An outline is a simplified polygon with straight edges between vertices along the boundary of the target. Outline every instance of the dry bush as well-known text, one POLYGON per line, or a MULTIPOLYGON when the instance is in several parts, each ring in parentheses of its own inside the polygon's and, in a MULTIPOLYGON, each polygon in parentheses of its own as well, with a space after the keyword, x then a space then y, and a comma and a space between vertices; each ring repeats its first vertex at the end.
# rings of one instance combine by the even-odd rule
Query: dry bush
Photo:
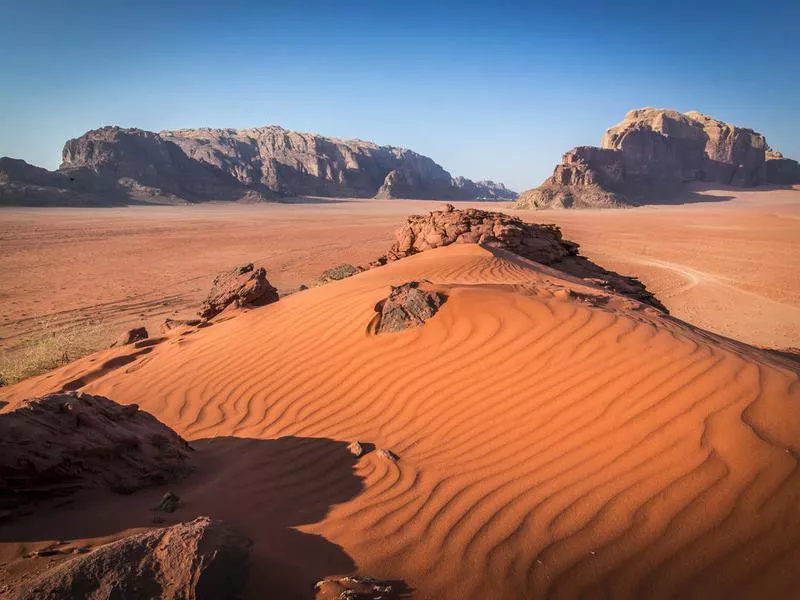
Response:
POLYGON ((42 321, 35 329, 33 333, 17 347, 4 351, 0 361, 0 385, 11 385, 25 379, 51 370, 99 350, 107 344, 111 333, 110 327, 104 323, 81 322, 57 325, 52 321, 42 321))

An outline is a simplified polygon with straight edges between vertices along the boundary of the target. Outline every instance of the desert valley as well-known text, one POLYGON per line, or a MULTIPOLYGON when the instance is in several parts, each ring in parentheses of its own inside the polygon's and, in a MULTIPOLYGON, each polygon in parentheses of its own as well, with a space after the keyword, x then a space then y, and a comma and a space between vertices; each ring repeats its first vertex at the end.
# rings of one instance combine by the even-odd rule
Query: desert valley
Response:
POLYGON ((115 599, 412 598, 799 598, 800 587, 800 164, 770 147, 762 134, 697 113, 645 108, 631 111, 594 146, 570 149, 543 183, 518 195, 501 183, 453 176, 432 159, 407 149, 267 127, 160 131, 106 126, 65 142, 60 169, 50 171, 13 158, 0 158, 0 595, 17 600, 115 599))

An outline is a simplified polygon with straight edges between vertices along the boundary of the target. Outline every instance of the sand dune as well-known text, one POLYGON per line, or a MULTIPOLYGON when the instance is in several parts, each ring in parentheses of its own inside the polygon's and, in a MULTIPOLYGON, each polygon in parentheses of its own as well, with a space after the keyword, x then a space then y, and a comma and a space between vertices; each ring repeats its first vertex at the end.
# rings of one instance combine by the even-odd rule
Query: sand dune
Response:
MULTIPOLYGON (((312 577, 355 571, 408 583, 417 598, 791 598, 800 591, 800 471, 800 389, 797 368, 755 349, 694 328, 626 298, 609 295, 506 252, 467 244, 429 251, 344 280, 282 298, 278 303, 217 320, 211 328, 173 334, 146 347, 108 350, 0 392, 11 403, 55 389, 80 389, 141 406, 194 443, 201 470, 176 488, 187 501, 174 517, 183 521, 201 513, 228 520, 255 539, 249 598, 262 598, 268 589, 279 589, 284 597, 308 597, 312 577), (449 299, 422 328, 375 336, 369 329, 376 302, 386 296, 390 285, 426 278, 449 299), (343 447, 355 439, 392 450, 400 459, 394 463, 371 452, 354 461, 343 447)), ((0 556, 13 558, 26 543, 65 536, 93 538, 148 525, 147 494, 135 494, 110 504, 102 498, 38 515, 35 521, 0 528, 0 556)))

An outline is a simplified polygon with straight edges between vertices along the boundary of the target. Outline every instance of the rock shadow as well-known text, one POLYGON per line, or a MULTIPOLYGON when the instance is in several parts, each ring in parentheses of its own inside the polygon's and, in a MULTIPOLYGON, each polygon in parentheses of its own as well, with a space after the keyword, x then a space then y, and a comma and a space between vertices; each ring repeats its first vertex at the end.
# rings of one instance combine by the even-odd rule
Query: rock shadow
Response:
POLYGON ((314 598, 314 582, 327 576, 354 573, 356 565, 340 546, 320 536, 299 531, 296 527, 316 523, 325 518, 332 506, 355 498, 363 490, 363 482, 354 470, 357 459, 350 454, 345 443, 323 438, 286 437, 268 440, 224 437, 193 441, 195 471, 185 479, 167 485, 144 489, 127 496, 98 491, 75 496, 69 505, 48 509, 0 525, 0 543, 30 543, 47 540, 81 540, 116 536, 131 528, 165 526, 204 515, 227 522, 253 540, 246 598, 314 598), (180 496, 179 506, 172 514, 154 511, 161 496, 168 490, 180 496))

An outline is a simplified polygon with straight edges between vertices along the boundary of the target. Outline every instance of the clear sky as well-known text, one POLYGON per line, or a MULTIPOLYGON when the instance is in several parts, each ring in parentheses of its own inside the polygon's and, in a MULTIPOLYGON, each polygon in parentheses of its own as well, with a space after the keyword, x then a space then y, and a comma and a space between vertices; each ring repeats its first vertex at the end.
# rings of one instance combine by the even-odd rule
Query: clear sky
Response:
POLYGON ((699 111, 764 133, 771 146, 800 160, 800 0, 777 2, 700 1, 692 2, 509 2, 325 1, 236 1, 0 0, 0 153, 49 168, 58 167, 63 141, 93 128, 113 124, 156 130, 189 127, 241 127, 274 124, 297 130, 407 147, 431 157, 455 175, 502 181, 517 191, 536 185, 549 174, 562 153, 576 145, 598 144, 603 131, 632 108, 652 106, 699 111))

